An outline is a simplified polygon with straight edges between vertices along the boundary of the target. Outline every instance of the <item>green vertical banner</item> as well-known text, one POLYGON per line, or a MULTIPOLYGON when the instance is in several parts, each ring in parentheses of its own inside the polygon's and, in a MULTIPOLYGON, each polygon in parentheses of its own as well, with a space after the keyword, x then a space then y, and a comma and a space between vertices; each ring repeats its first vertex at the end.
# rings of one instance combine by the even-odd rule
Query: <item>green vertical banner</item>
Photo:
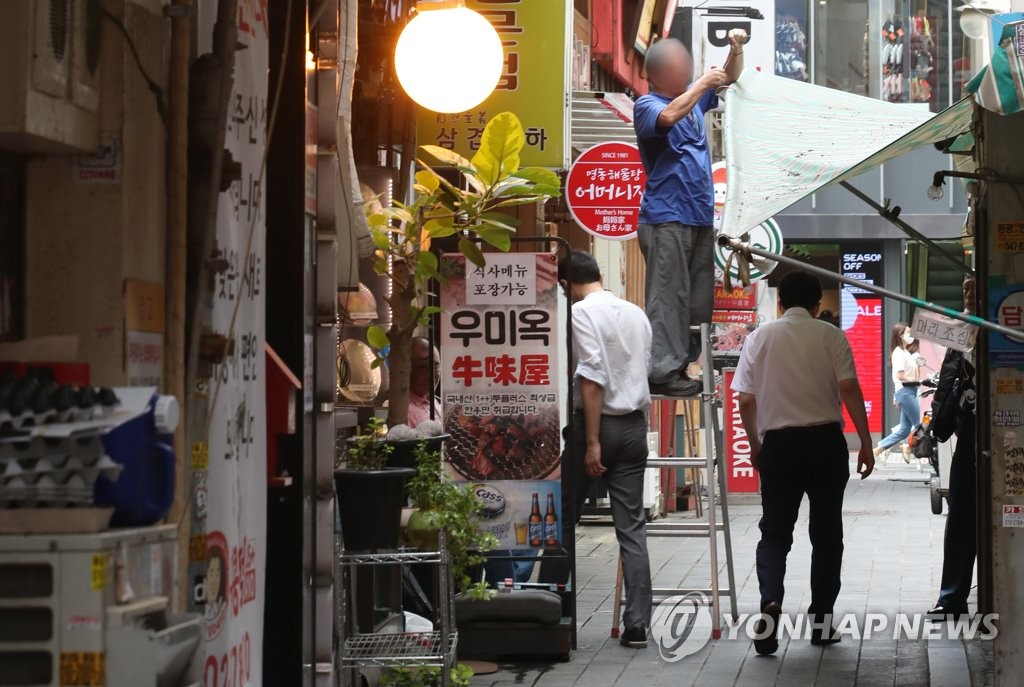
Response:
MULTIPOLYGON (((538 166, 560 169, 568 167, 568 40, 570 3, 566 0, 467 0, 466 6, 478 12, 492 23, 501 38, 505 56, 503 70, 495 91, 479 105, 466 112, 439 113, 419 108, 417 145, 437 145, 471 158, 478 148, 487 120, 502 112, 509 111, 517 115, 525 130, 526 144, 521 154, 521 166, 538 166)), ((458 64, 449 67, 457 74, 458 64)))

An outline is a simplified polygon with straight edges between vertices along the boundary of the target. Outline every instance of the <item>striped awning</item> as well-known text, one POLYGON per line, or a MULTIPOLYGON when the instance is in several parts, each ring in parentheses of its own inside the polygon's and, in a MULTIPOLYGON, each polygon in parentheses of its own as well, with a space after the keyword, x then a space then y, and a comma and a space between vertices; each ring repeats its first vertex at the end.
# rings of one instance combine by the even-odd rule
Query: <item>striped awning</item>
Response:
POLYGON ((722 225, 723 233, 737 238, 803 198, 828 185, 850 179, 915 148, 955 138, 971 130, 974 100, 967 97, 937 115, 915 106, 891 103, 746 69, 726 93, 724 133, 728 180, 722 225))
POLYGON ((970 81, 966 88, 972 93, 980 106, 988 110, 1005 115, 1020 112, 1024 107, 1024 40, 1021 36, 1024 32, 1024 21, 1016 21, 1003 26, 1000 39, 989 64, 970 81))

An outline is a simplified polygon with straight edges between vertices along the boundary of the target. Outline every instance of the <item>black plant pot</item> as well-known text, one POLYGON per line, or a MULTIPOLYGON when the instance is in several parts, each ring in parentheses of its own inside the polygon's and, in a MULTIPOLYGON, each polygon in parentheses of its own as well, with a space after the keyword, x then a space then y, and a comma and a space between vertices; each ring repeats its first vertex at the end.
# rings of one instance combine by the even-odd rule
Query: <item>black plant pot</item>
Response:
POLYGON ((334 474, 345 550, 349 552, 397 549, 398 545, 402 508, 405 502, 405 482, 415 474, 414 470, 407 468, 386 468, 381 470, 337 470, 334 474))
POLYGON ((388 456, 387 463, 388 467, 396 467, 417 469, 416 450, 420 443, 425 442, 427 449, 432 452, 442 451, 445 440, 449 439, 451 434, 443 434, 438 436, 424 439, 394 440, 385 440, 388 444, 394 447, 392 453, 388 456))

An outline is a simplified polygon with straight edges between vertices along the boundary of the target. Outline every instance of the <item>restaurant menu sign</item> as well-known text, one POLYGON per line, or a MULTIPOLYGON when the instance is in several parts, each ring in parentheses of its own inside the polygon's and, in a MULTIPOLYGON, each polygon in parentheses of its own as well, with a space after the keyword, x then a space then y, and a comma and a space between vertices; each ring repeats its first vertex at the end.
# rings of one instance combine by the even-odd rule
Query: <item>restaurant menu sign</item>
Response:
POLYGON ((476 266, 461 255, 444 255, 449 281, 441 287, 441 377, 444 425, 451 438, 446 445, 447 468, 455 479, 469 483, 485 505, 483 526, 498 538, 498 549, 532 550, 562 547, 560 459, 560 403, 559 382, 563 376, 558 348, 564 340, 558 316, 557 259, 548 253, 488 254, 485 267, 476 266))

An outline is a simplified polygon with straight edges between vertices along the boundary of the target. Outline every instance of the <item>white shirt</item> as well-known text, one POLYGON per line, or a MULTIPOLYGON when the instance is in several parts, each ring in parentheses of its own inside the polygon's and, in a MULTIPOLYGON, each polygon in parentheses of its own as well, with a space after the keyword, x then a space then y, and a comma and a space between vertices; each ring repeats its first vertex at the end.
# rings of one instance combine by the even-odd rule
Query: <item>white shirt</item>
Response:
POLYGON ((758 432, 763 435, 766 431, 791 427, 805 427, 843 421, 839 382, 857 377, 851 349, 843 331, 829 323, 812 318, 806 309, 794 307, 787 310, 781 318, 754 331, 746 338, 733 382, 733 390, 751 394, 756 397, 758 432))
POLYGON ((902 346, 897 346, 891 354, 892 378, 896 389, 899 390, 904 382, 915 382, 920 381, 920 376, 919 367, 917 363, 917 356, 904 349, 902 346), (904 372, 904 379, 898 379, 897 372, 904 372))
MULTIPOLYGON (((648 370, 652 333, 648 317, 639 307, 606 291, 599 291, 590 294, 572 306, 573 345, 576 377, 584 378, 603 386, 602 415, 622 415, 649 408, 651 402, 648 383, 648 370)), ((579 389, 576 384, 575 407, 581 408, 579 389)))

